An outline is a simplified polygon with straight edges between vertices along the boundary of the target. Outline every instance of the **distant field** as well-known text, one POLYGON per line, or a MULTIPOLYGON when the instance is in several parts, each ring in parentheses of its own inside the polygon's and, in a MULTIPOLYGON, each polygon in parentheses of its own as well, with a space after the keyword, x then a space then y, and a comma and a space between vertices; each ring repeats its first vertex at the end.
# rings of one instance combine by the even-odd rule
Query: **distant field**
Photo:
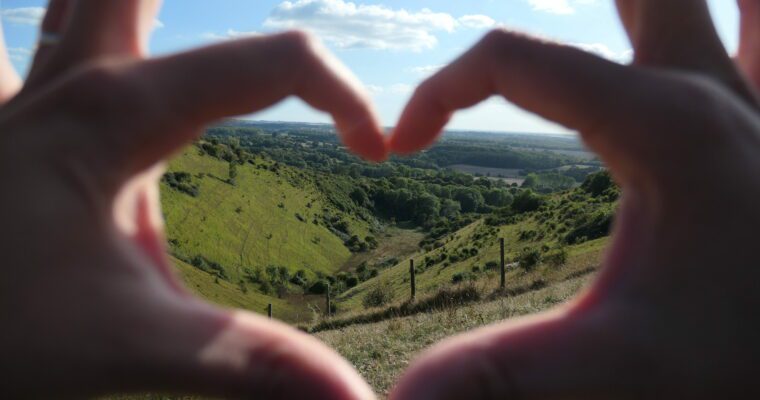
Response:
POLYGON ((597 157, 594 153, 584 150, 555 149, 535 148, 527 148, 526 150, 538 152, 549 152, 562 155, 569 156, 588 161, 595 159, 597 157))
POLYGON ((520 185, 526 180, 520 176, 518 169, 491 168, 465 164, 456 164, 445 167, 460 172, 476 175, 477 174, 500 179, 510 184, 513 183, 520 185))

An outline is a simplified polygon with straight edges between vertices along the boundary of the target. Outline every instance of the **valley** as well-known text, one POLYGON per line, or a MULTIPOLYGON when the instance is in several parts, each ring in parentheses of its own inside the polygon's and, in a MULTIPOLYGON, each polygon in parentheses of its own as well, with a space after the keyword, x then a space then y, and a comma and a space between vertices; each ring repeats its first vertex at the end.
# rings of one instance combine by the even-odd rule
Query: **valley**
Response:
POLYGON ((619 191, 598 161, 567 155, 586 150, 566 138, 550 138, 545 142, 535 138, 485 135, 467 139, 456 133, 416 157, 393 158, 385 164, 367 164, 345 151, 328 126, 231 121, 209 128, 205 136, 172 159, 160 186, 171 256, 179 276, 192 291, 211 302, 264 314, 271 303, 275 317, 314 334, 348 358, 379 393, 386 393, 413 355, 444 336, 513 317, 539 311, 568 300, 592 279, 602 260, 619 191), (505 242, 506 286, 500 289, 500 238, 505 242), (415 266, 415 299, 410 298, 410 261, 415 266), (520 182, 491 178, 501 170, 520 182), (329 291, 332 307, 328 312, 325 297, 329 291), (470 166, 472 161, 480 164, 451 170, 445 166, 470 166))

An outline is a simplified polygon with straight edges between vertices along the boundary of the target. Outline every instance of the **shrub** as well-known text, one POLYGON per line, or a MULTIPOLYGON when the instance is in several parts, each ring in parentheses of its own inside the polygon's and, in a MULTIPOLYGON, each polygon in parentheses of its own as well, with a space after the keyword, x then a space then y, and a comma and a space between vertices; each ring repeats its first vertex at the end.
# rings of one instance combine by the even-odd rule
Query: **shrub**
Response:
POLYGON ((319 280, 309 287, 308 292, 312 294, 324 294, 328 291, 329 283, 325 280, 319 280))
POLYGON ((500 263, 496 261, 488 261, 485 265, 485 270, 492 270, 496 269, 500 267, 500 263))
POLYGON ((524 248, 520 253, 517 258, 519 266, 523 268, 527 271, 531 270, 541 262, 541 254, 539 250, 534 248, 524 248))
POLYGON ((563 247, 551 250, 544 254, 542 258, 548 264, 554 267, 558 267, 562 266, 567 263, 568 254, 567 250, 563 247))
POLYGON ((380 284, 375 286, 366 293, 362 301, 364 307, 367 308, 380 307, 390 302, 392 298, 392 294, 389 285, 380 284))
POLYGON ((452 276, 451 280, 453 284, 461 283, 465 281, 474 280, 474 277, 471 273, 467 272, 458 272, 452 276))

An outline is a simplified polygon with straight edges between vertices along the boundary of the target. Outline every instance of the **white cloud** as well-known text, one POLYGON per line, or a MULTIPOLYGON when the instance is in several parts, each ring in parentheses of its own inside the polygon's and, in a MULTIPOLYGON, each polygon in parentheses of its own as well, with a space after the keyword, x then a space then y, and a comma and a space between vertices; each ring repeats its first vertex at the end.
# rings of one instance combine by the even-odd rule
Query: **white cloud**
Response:
POLYGON ((22 47, 8 47, 7 50, 10 59, 16 61, 25 61, 29 59, 32 55, 32 51, 30 49, 22 47))
POLYGON ((542 11, 551 13, 556 14, 571 14, 575 12, 574 8, 570 4, 568 0, 528 0, 533 9, 537 11, 542 11))
POLYGON ((46 9, 42 7, 22 7, 18 8, 13 8, 0 11, 3 19, 13 24, 26 25, 38 25, 44 16, 46 9))
POLYGON ((483 29, 490 28, 496 25, 496 21, 490 17, 485 15, 466 15, 459 18, 459 22, 464 26, 468 28, 479 29, 483 29))
POLYGON ((343 0, 297 0, 281 2, 271 13, 264 24, 267 28, 284 29, 299 28, 309 30, 322 39, 339 48, 360 48, 419 51, 436 47, 438 40, 434 33, 443 32, 452 33, 460 26, 460 22, 450 14, 434 12, 429 9, 423 9, 417 12, 411 12, 404 9, 394 9, 381 5, 358 4, 343 0))
POLYGON ((153 29, 160 29, 165 27, 165 25, 162 21, 157 18, 155 18, 153 24, 153 29))
POLYGON ((425 66, 420 66, 409 68, 408 71, 418 75, 425 76, 429 76, 435 73, 439 70, 445 66, 443 65, 423 65, 425 66))
POLYGON ((570 43, 570 45, 615 62, 622 63, 629 63, 632 59, 633 51, 630 49, 618 52, 611 50, 607 45, 600 43, 570 43))
POLYGON ((212 32, 208 32, 201 34, 201 38, 209 40, 213 40, 217 41, 238 39, 247 37, 251 37, 260 35, 260 33, 255 31, 239 31, 232 29, 228 29, 225 33, 221 34, 212 32))
POLYGON ((576 10, 575 6, 580 5, 591 5, 597 3, 598 0, 527 0, 528 2, 534 10, 539 11, 562 15, 573 14, 576 10))
POLYGON ((386 86, 377 85, 369 84, 364 86, 370 94, 375 95, 387 94, 394 95, 406 95, 411 93, 415 89, 412 85, 401 83, 398 83, 386 86))

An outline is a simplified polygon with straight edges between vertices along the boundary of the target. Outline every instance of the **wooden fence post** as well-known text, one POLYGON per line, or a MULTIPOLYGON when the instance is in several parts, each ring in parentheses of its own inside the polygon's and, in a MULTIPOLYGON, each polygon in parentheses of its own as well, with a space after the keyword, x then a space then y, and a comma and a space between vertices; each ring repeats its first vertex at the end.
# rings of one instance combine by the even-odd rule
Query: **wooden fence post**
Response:
POLYGON ((505 270, 505 243, 504 238, 500 238, 500 287, 503 291, 506 285, 505 270))
POLYGON ((414 265, 414 260, 410 258, 410 266, 409 268, 410 276, 411 298, 413 301, 416 297, 416 280, 415 282, 416 277, 414 265))
POLYGON ((273 308, 271 303, 269 303, 267 308, 268 312, 268 316, 271 320, 272 316, 272 312, 273 308))
POLYGON ((331 315, 331 306, 330 289, 330 285, 328 282, 327 286, 326 295, 326 315, 329 316, 331 315))

